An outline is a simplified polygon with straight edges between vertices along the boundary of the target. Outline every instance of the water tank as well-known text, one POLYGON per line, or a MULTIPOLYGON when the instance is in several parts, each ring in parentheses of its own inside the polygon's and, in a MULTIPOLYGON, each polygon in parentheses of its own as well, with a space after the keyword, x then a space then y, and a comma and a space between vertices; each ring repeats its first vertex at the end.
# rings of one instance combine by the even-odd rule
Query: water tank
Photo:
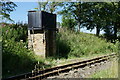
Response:
POLYGON ((56 14, 54 14, 42 11, 28 11, 28 29, 31 30, 33 29, 36 30, 51 29, 55 29, 56 27, 56 14))

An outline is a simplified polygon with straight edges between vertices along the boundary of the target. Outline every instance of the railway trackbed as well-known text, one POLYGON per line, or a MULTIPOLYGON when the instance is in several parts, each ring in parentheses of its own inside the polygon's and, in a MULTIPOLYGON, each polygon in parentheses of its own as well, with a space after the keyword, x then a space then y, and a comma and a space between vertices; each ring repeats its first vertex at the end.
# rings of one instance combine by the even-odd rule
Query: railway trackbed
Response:
POLYGON ((61 73, 64 73, 74 69, 83 68, 88 65, 92 65, 96 63, 98 63, 111 59, 111 58, 116 56, 117 54, 114 53, 109 55, 103 56, 102 56, 95 58, 86 60, 73 63, 60 66, 58 66, 46 69, 38 71, 32 73, 32 72, 27 73, 16 76, 10 77, 2 80, 27 80, 25 79, 30 80, 28 79, 33 80, 39 80, 44 79, 51 76, 58 75, 61 73))

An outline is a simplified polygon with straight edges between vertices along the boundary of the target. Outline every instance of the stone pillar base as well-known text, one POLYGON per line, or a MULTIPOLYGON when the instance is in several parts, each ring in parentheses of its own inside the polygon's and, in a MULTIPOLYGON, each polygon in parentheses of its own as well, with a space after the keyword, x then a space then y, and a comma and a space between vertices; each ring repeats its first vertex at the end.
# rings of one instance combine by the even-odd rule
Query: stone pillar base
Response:
POLYGON ((33 35, 29 29, 28 31, 28 48, 33 50, 35 54, 41 56, 45 58, 45 57, 50 56, 54 56, 56 52, 56 32, 55 31, 51 31, 47 30, 43 32, 35 32, 33 35))

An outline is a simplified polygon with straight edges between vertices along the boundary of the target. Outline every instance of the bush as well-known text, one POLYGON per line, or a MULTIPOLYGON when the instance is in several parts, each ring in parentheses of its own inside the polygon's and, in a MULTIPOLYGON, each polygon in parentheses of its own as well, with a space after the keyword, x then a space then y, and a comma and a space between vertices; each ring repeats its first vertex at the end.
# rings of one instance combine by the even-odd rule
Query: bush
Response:
POLYGON ((22 25, 11 24, 13 25, 6 25, 3 27, 2 28, 2 70, 3 70, 2 72, 3 78, 6 77, 13 75, 14 75, 30 71, 33 69, 34 69, 35 62, 36 64, 37 62, 35 58, 35 56, 32 51, 28 50, 27 47, 27 30, 25 26, 24 25, 20 26, 22 25))
POLYGON ((8 41, 3 42, 3 48, 2 57, 3 55, 2 60, 3 65, 2 63, 2 65, 3 69, 2 67, 3 71, 3 76, 6 75, 11 75, 9 74, 13 75, 18 74, 18 72, 24 73, 22 72, 27 72, 33 69, 36 62, 35 57, 34 57, 32 52, 25 48, 24 47, 24 43, 20 42, 15 42, 10 40, 6 40, 8 41))
POLYGON ((13 39, 13 41, 15 41, 20 42, 18 41, 23 40, 23 42, 26 42, 27 40, 27 33, 28 35, 27 30, 27 25, 24 25, 20 24, 22 25, 18 24, 20 25, 14 24, 9 24, 11 25, 6 25, 3 27, 2 28, 2 32, 3 40, 13 39))

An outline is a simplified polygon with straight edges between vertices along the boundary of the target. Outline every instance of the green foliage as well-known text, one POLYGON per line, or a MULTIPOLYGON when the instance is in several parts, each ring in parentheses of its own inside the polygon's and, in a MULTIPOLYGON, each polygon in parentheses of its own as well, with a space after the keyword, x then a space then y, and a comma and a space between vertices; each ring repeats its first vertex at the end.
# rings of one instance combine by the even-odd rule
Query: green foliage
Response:
POLYGON ((62 2, 59 2, 50 1, 46 2, 38 2, 39 7, 39 11, 40 10, 52 13, 55 12, 57 11, 55 10, 59 9, 57 8, 61 6, 62 7, 63 6, 62 2))
POLYGON ((2 42, 2 28, 0 24, 0 42, 2 42))
POLYGON ((56 39, 57 45, 57 57, 62 58, 68 58, 68 54, 70 50, 70 47, 68 42, 66 42, 68 41, 62 38, 62 34, 58 33, 57 36, 57 41, 56 39))
POLYGON ((14 24, 12 25, 4 25, 2 28, 2 64, 3 62, 2 66, 3 78, 6 77, 13 75, 19 74, 25 72, 31 71, 34 67, 35 63, 37 62, 33 53, 33 52, 27 49, 27 43, 23 41, 26 41, 27 37, 26 38, 27 30, 24 30, 25 28, 24 29, 25 25, 24 27, 19 25, 14 25, 14 24))
MULTIPOLYGON (((52 64, 49 64, 45 63, 45 59, 44 59, 40 56, 34 54, 34 52, 28 49, 27 44, 28 44, 27 41, 27 25, 25 24, 7 24, 5 23, 0 25, 2 25, 1 29, 2 27, 2 64, 3 62, 2 67, 3 72, 2 74, 3 78, 9 77, 12 76, 21 74, 25 73, 30 72, 33 70, 36 70, 36 66, 40 68, 41 70, 43 67, 46 68, 51 67, 52 64), (38 63, 39 61, 39 65, 38 63)), ((46 60, 46 61, 50 61, 48 60, 50 59, 46 60)))
POLYGON ((63 16, 62 19, 62 27, 65 27, 72 30, 73 29, 74 29, 77 23, 76 22, 73 18, 72 20, 70 16, 70 18, 68 17, 63 16))
POLYGON ((3 34, 2 32, 3 38, 3 40, 10 40, 8 39, 12 40, 11 39, 14 41, 18 41, 19 42, 21 40, 23 40, 25 43, 27 39, 27 27, 26 23, 23 27, 22 23, 21 25, 19 24, 20 25, 15 24, 11 25, 13 24, 6 26, 2 28, 3 34))
POLYGON ((2 57, 3 55, 2 60, 3 65, 2 63, 2 65, 3 69, 2 67, 3 71, 3 78, 5 74, 6 75, 13 75, 18 74, 18 72, 24 73, 22 72, 27 72, 33 69, 35 62, 36 62, 34 57, 33 53, 25 48, 25 44, 21 42, 15 42, 11 40, 5 40, 7 41, 3 42, 3 46, 2 57))
MULTIPOLYGON (((117 39, 117 33, 120 26, 120 2, 64 2, 63 5, 64 3, 64 7, 59 13, 59 14, 66 15, 71 14, 74 18, 76 21, 78 26, 77 27, 78 31, 80 31, 80 28, 85 27, 89 30, 92 30, 96 28, 96 35, 99 36, 101 30, 105 30, 105 31, 108 35, 107 37, 112 35, 110 34, 109 36, 109 31, 113 31, 114 40, 115 39, 117 39), (107 28, 109 27, 113 26, 112 27, 114 28, 107 28)), ((112 39, 111 37, 110 39, 112 39)))
POLYGON ((109 42, 107 42, 104 40, 95 36, 96 35, 79 32, 75 32, 70 30, 65 29, 61 29, 59 35, 60 35, 59 40, 58 48, 60 52, 58 53, 60 54, 63 56, 67 56, 68 58, 73 57, 78 57, 87 56, 95 54, 104 54, 108 53, 117 52, 118 48, 117 50, 117 45, 115 45, 109 42), (60 41, 63 42, 65 43, 60 43, 60 41), (67 47, 65 46, 69 46, 69 48, 67 47), (64 54, 61 54, 62 52, 64 54))
POLYGON ((50 67, 53 65, 57 64, 55 60, 55 58, 69 58, 74 57, 79 58, 83 56, 86 56, 94 54, 107 53, 116 52, 118 51, 118 47, 117 46, 119 45, 118 42, 115 44, 109 43, 111 42, 106 42, 106 41, 101 39, 97 37, 92 34, 90 34, 79 32, 75 32, 71 30, 64 29, 60 29, 60 33, 57 34, 57 57, 54 57, 46 59, 46 60, 40 57, 35 57, 37 56, 33 54, 33 52, 27 49, 27 25, 21 25, 23 24, 16 25, 18 24, 13 24, 9 25, 3 24, 2 27, 2 54, 3 60, 2 64, 3 70, 3 77, 6 77, 22 73, 28 72, 32 70, 33 70, 35 65, 37 66, 37 62, 39 61, 39 66, 41 69, 44 65, 45 68, 50 67))
POLYGON ((7 20, 5 19, 12 21, 13 21, 10 17, 10 12, 14 11, 16 9, 14 8, 18 6, 13 2, 11 2, 7 0, 4 1, 2 1, 0 2, 0 6, 2 9, 0 11, 0 15, 2 15, 2 20, 7 20))

